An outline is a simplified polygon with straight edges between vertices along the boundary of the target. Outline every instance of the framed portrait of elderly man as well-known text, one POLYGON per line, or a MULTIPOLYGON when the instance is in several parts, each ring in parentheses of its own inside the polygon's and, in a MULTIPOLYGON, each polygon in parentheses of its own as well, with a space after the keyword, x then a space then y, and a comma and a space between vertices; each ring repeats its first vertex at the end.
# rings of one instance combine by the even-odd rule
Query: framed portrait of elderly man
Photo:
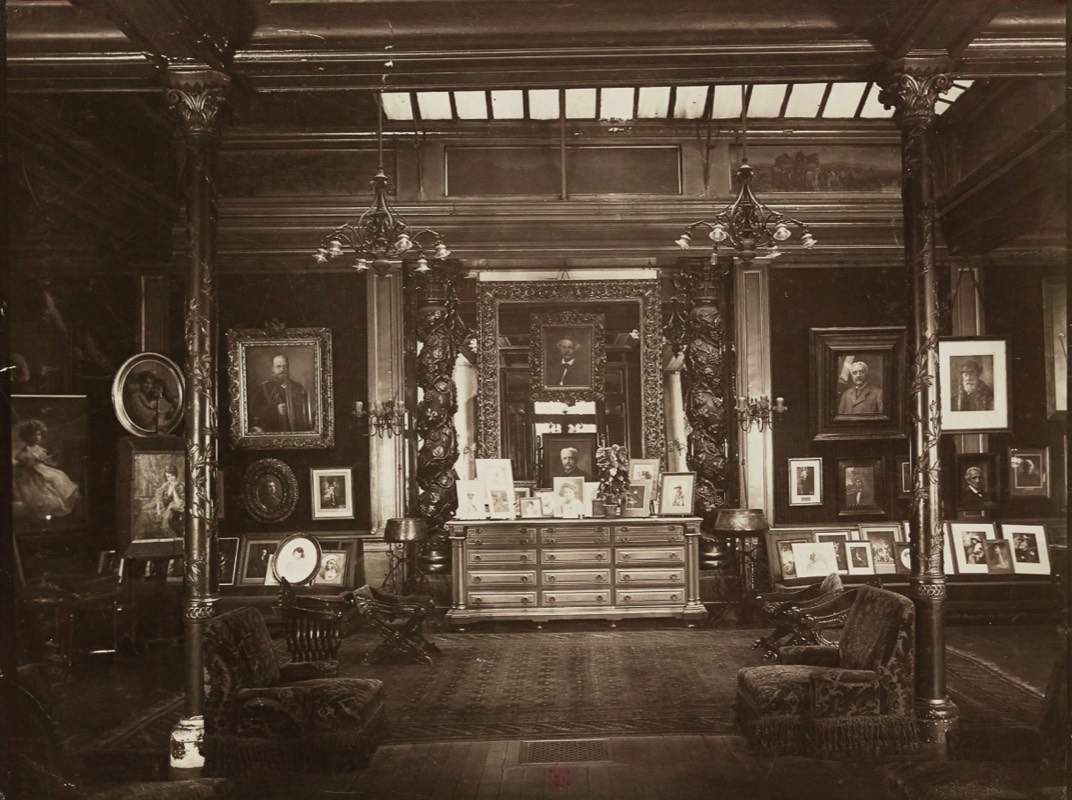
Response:
POLYGON ((532 378, 532 399, 536 401, 558 401, 569 403, 580 401, 594 401, 603 399, 605 376, 605 327, 603 314, 565 311, 530 315, 530 367, 532 378))
POLYGON ((814 407, 813 436, 815 440, 839 440, 904 438, 903 412, 905 331, 898 327, 873 328, 813 328, 810 332, 811 342, 814 407))
POLYGON ((940 339, 938 347, 942 432, 992 432, 1009 430, 1010 415, 1007 382, 1007 341, 1000 338, 955 337, 940 339))
POLYGON ((998 453, 968 453, 955 455, 953 472, 948 482, 951 488, 956 487, 955 505, 957 511, 975 511, 997 507, 1001 493, 999 458, 998 453))
POLYGON ((1009 495, 1013 497, 1049 497, 1050 491, 1049 448, 1010 448, 1008 452, 1008 479, 1009 495))
POLYGON ((288 328, 273 326, 265 329, 234 329, 227 332, 231 430, 232 444, 237 448, 259 449, 328 448, 334 445, 333 388, 331 336, 328 328, 288 328))

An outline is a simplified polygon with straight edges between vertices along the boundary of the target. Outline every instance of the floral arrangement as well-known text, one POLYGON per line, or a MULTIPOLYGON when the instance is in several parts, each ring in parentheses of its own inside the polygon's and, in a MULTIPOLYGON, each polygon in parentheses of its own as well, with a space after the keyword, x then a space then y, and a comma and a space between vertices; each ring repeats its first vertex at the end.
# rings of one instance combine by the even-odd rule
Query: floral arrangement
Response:
POLYGON ((627 448, 623 445, 616 444, 597 448, 596 455, 596 465, 599 471, 600 482, 599 491, 604 504, 611 505, 616 505, 621 503, 627 495, 630 485, 628 474, 629 458, 627 448))

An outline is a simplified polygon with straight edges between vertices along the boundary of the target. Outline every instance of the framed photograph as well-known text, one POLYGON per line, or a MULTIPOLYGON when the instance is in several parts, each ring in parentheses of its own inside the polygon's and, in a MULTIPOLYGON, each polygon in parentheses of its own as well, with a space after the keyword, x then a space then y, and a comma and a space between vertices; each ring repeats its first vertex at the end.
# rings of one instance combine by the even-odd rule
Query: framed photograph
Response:
POLYGON ((822 458, 792 458, 787 460, 789 465, 789 506, 822 506, 822 458))
POLYGON ((570 404, 580 401, 598 401, 603 399, 605 368, 604 314, 569 311, 530 315, 531 338, 530 357, 531 383, 531 399, 535 401, 558 401, 570 404))
POLYGON ((599 493, 599 481, 586 482, 583 484, 583 500, 585 507, 585 514, 589 517, 594 517, 599 493))
POLYGON ((817 543, 826 543, 831 544, 834 550, 836 571, 842 574, 848 574, 847 553, 846 545, 851 540, 849 531, 815 531, 814 538, 817 543))
POLYGON ((984 547, 987 569, 990 574, 1005 575, 1014 573, 1014 567, 1012 558, 1011 543, 1004 539, 992 539, 984 542, 984 547))
POLYGON ((136 436, 166 435, 173 433, 182 421, 184 405, 184 378, 177 365, 165 356, 154 353, 141 353, 130 358, 118 370, 112 383, 112 404, 118 420, 124 429, 136 436))
POLYGON ((899 541, 895 543, 896 574, 906 575, 911 573, 911 544, 908 542, 899 541))
POLYGON ((580 518, 584 516, 585 510, 583 498, 583 489, 584 481, 575 477, 555 477, 553 486, 555 502, 554 516, 558 518, 580 518))
POLYGON ((240 448, 258 449, 327 448, 334 445, 333 386, 331 336, 328 328, 286 328, 273 326, 266 329, 234 329, 227 332, 228 368, 232 446, 240 448))
POLYGON ((847 543, 848 569, 848 575, 870 575, 875 573, 870 541, 860 541, 847 543))
POLYGON ((514 519, 513 493, 514 485, 512 471, 512 465, 509 459, 476 459, 476 469, 477 479, 483 483, 486 494, 490 519, 514 519))
POLYGON ((997 539, 993 523, 964 522, 949 522, 947 526, 951 549, 958 574, 988 573, 985 546, 987 540, 997 539))
POLYGON ((942 428, 942 433, 971 431, 978 432, 1008 431, 1010 417, 1007 382, 1007 342, 1001 338, 953 337, 940 339, 938 351, 942 428))
POLYGON ((880 514, 885 513, 885 480, 883 458, 864 458, 862 459, 837 459, 838 479, 837 487, 838 501, 838 516, 843 517, 880 514))
POLYGON ((222 537, 218 539, 219 544, 218 577, 218 583, 221 587, 234 585, 236 581, 240 539, 236 537, 222 537))
POLYGON ((893 524, 860 525, 860 539, 871 543, 872 558, 875 574, 892 574, 896 572, 896 562, 895 545, 901 530, 901 525, 893 524))
POLYGON ((311 469, 312 519, 349 519, 354 517, 354 507, 352 481, 352 468, 337 468, 311 469))
POLYGON ((912 465, 909 459, 905 458, 898 459, 898 496, 903 499, 912 497, 913 485, 912 465))
POLYGON ((345 550, 322 550, 320 566, 313 579, 312 586, 328 586, 341 587, 346 585, 346 580, 349 555, 345 550))
POLYGON ((630 483, 623 512, 623 516, 636 517, 645 517, 650 516, 652 484, 651 479, 633 479, 630 483))
POLYGON ((832 573, 838 572, 837 561, 834 544, 829 542, 815 542, 811 543, 795 543, 791 545, 797 578, 824 578, 832 573))
POLYGON ((88 458, 88 426, 85 395, 11 395, 12 518, 14 532, 84 530, 87 522, 86 470, 88 458))
POLYGON ((903 405, 905 393, 904 374, 905 330, 898 327, 870 328, 814 328, 810 331, 813 396, 816 400, 813 434, 815 440, 883 439, 905 438, 903 405))
POLYGON ((512 499, 515 517, 520 517, 520 503, 521 499, 531 497, 532 488, 530 484, 526 483, 515 482, 513 488, 513 499, 512 499))
POLYGON ((542 513, 544 517, 554 517, 554 490, 550 488, 539 488, 534 490, 534 497, 540 500, 542 513))
POLYGON ((185 527, 185 447, 182 439, 175 437, 123 437, 118 444, 117 485, 117 528, 120 552, 133 542, 182 540, 185 527))
POLYGON ((580 477, 584 481, 593 481, 598 479, 595 457, 597 448, 597 433, 546 433, 541 435, 541 445, 543 457, 543 467, 540 485, 552 488, 554 477, 580 477))
POLYGON ((524 497, 520 499, 520 514, 521 518, 540 518, 544 516, 541 498, 537 497, 524 497))
POLYGON ((258 521, 267 523, 282 521, 288 518, 296 507, 298 495, 297 480, 292 470, 286 463, 274 458, 264 458, 256 461, 248 466, 242 478, 241 491, 243 505, 251 517, 258 521))
POLYGON ((246 536, 243 545, 243 555, 239 571, 238 585, 263 585, 270 573, 271 563, 280 542, 280 536, 246 536))
POLYGON ((1008 452, 1008 493, 1010 497, 1050 497, 1049 447, 1045 448, 1010 448, 1008 452))
POLYGON ((1043 301, 1044 345, 1046 372, 1047 420, 1062 419, 1067 415, 1067 308, 1066 304, 1067 290, 1067 279, 1057 277, 1043 279, 1043 301))
POLYGON ((1000 481, 999 456, 995 453, 971 453, 967 454, 956 454, 950 483, 956 486, 956 507, 958 511, 987 509, 997 507, 1000 497, 1000 481))
POLYGON ((1018 574, 1040 574, 1047 575, 1051 572, 1045 526, 1041 525, 1013 524, 1001 524, 1002 537, 1010 542, 1014 572, 1018 574))
POLYGON ((312 581, 319 571, 321 564, 322 549, 318 540, 309 534, 297 533, 288 536, 280 542, 274 554, 271 572, 276 580, 285 579, 293 585, 303 585, 312 581))
POLYGON ((796 543, 807 543, 815 541, 811 530, 779 530, 766 532, 766 539, 769 565, 773 582, 796 579, 797 576, 792 546, 796 543))
POLYGON ((629 476, 630 480, 651 480, 653 488, 657 485, 660 472, 660 459, 650 459, 632 458, 629 462, 629 476))
POLYGON ((484 484, 478 480, 465 479, 456 481, 456 486, 458 501, 457 518, 463 520, 486 519, 488 514, 486 494, 484 484))
POLYGON ((662 478, 659 507, 661 516, 693 515, 695 481, 696 475, 692 472, 683 472, 681 473, 664 473, 662 478))

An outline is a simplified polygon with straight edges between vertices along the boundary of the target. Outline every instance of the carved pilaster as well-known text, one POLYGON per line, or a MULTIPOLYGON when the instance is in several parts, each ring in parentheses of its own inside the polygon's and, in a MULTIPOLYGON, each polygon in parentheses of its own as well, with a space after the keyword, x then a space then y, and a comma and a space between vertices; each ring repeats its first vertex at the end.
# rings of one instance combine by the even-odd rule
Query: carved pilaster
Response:
POLYGON ((945 576, 943 570, 943 541, 939 446, 941 434, 940 393, 938 366, 939 308, 936 285, 935 210, 932 164, 929 149, 937 97, 952 84, 949 59, 905 59, 893 64, 879 100, 894 110, 894 118, 900 128, 902 144, 902 187, 906 264, 911 277, 913 321, 909 364, 913 459, 913 488, 910 521, 912 549, 912 594, 917 612, 916 641, 916 714, 923 722, 926 737, 939 740, 958 714, 946 692, 944 650, 945 576))

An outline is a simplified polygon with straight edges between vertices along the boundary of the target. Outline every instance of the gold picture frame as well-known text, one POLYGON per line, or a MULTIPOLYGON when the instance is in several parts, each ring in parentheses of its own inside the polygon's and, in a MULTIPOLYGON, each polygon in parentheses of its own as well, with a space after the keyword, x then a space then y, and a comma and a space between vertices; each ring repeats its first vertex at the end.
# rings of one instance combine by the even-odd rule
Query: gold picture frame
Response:
POLYGON ((564 402, 570 404, 582 401, 603 400, 606 363, 604 314, 564 311, 531 315, 531 332, 530 363, 532 392, 531 396, 534 401, 564 402))

